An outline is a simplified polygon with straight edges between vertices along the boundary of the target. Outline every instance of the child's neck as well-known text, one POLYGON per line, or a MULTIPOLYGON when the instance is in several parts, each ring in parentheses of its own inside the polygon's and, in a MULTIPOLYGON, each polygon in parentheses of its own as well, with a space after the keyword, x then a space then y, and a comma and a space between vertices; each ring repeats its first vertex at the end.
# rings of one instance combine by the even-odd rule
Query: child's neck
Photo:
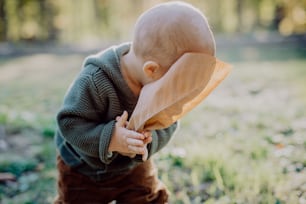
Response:
POLYGON ((142 86, 142 84, 137 80, 137 76, 138 70, 135 64, 129 55, 129 53, 126 53, 128 54, 122 56, 120 62, 121 71, 124 79, 129 87, 136 96, 139 96, 142 86))

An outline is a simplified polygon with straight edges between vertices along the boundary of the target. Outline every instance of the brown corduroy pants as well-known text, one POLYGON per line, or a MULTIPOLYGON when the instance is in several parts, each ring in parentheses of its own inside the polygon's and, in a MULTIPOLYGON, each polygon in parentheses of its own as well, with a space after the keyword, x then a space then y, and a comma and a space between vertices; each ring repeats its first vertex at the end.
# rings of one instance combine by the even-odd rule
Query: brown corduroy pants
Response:
POLYGON ((93 181, 88 177, 79 173, 74 169, 66 165, 58 155, 57 159, 58 177, 58 194, 55 200, 54 204, 96 204, 109 203, 112 201, 116 200, 116 204, 122 203, 127 204, 131 203, 133 204, 151 203, 158 204, 167 203, 168 197, 168 191, 164 185, 157 177, 157 170, 154 166, 153 162, 149 160, 141 164, 126 174, 117 176, 110 180, 99 182, 93 181))

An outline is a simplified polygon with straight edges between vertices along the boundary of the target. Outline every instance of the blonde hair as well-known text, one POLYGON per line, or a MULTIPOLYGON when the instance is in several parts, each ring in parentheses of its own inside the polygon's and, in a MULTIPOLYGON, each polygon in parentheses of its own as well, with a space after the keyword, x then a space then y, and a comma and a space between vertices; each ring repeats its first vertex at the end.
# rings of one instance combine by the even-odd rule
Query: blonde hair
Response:
POLYGON ((150 9, 139 17, 137 23, 136 21, 133 44, 133 49, 136 56, 146 60, 153 60, 158 62, 162 67, 167 68, 177 60, 180 56, 186 52, 204 52, 211 55, 215 55, 215 43, 213 35, 206 18, 199 10, 189 4, 180 2, 170 2, 158 5, 150 9))

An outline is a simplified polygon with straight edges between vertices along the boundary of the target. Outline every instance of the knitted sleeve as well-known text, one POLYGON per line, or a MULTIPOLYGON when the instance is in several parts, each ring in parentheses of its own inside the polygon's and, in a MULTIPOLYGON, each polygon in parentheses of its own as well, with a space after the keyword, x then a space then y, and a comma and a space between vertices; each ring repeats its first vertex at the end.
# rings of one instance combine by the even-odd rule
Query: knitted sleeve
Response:
POLYGON ((92 76, 90 75, 83 74, 73 83, 65 97, 64 103, 57 116, 58 127, 62 135, 73 148, 76 152, 100 159, 104 164, 108 164, 118 155, 114 154, 111 158, 108 154, 108 148, 115 125, 115 120, 107 121, 103 121, 101 115, 105 114, 108 105, 107 100, 103 100, 98 94, 95 86, 92 80, 92 76))
POLYGON ((153 154, 157 152, 165 146, 170 140, 172 136, 175 132, 177 128, 178 124, 178 122, 175 122, 174 124, 167 128, 159 130, 156 130, 152 132, 152 141, 148 147, 149 155, 149 157, 153 155, 153 154))

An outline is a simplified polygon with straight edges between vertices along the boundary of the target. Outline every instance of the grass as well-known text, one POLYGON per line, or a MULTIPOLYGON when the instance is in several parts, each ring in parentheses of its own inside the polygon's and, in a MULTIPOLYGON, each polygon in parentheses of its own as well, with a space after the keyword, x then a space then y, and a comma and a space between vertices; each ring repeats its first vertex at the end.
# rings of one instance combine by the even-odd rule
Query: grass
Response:
MULTIPOLYGON (((234 72, 199 108, 182 120, 182 127, 177 139, 172 141, 173 147, 182 147, 182 144, 190 144, 185 147, 187 164, 187 169, 201 169, 189 175, 197 175, 195 180, 201 180, 201 174, 211 182, 211 186, 207 187, 206 193, 198 193, 197 196, 185 195, 180 199, 182 203, 200 203, 205 201, 209 203, 298 203, 305 199, 305 189, 301 187, 306 183, 305 168, 305 135, 306 131, 305 120, 306 113, 305 104, 302 99, 305 86, 301 86, 304 75, 295 74, 296 71, 300 72, 305 68, 306 60, 292 60, 285 62, 274 61, 254 62, 235 62, 234 72), (300 81, 293 85, 292 81, 300 81)), ((189 185, 185 183, 177 192, 186 192, 185 187, 189 185)), ((167 185, 171 185, 176 178, 172 178, 167 185)), ((178 196, 172 201, 177 202, 178 196)), ((199 186, 195 182, 192 186, 199 186)), ((202 184, 208 181, 204 179, 202 184)))
MULTIPOLYGON (((230 52, 227 47, 218 51, 221 59, 231 62, 234 66, 232 73, 203 103, 181 120, 180 129, 169 145, 154 157, 158 167, 160 177, 172 193, 170 203, 227 203, 267 203, 278 204, 306 202, 306 137, 306 108, 306 88, 304 79, 306 74, 306 58, 303 51, 293 48, 279 49, 275 47, 260 49, 262 48, 236 48, 230 52)), ((0 172, 10 172, 16 176, 16 181, 0 183, 0 203, 51 203, 55 192, 55 152, 52 138, 55 127, 54 117, 61 103, 63 95, 80 68, 84 55, 74 55, 39 54, 29 56, 0 60, 0 127, 5 128, 5 134, 0 139, 7 143, 7 147, 1 146, 0 172)))

